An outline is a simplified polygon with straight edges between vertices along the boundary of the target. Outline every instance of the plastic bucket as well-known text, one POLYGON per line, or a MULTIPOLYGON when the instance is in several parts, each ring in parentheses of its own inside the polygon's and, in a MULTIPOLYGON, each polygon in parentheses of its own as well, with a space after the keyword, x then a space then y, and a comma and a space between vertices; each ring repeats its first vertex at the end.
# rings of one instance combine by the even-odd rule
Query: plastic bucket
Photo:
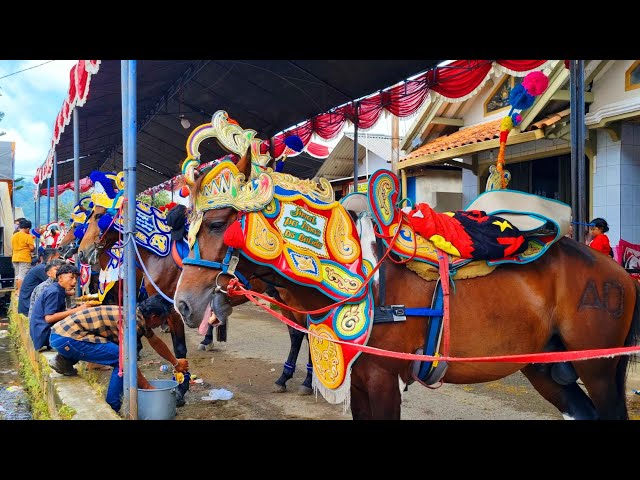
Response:
POLYGON ((171 420, 175 418, 176 414, 176 389, 178 385, 177 381, 173 380, 156 379, 148 381, 156 389, 138 389, 138 418, 141 420, 171 420))

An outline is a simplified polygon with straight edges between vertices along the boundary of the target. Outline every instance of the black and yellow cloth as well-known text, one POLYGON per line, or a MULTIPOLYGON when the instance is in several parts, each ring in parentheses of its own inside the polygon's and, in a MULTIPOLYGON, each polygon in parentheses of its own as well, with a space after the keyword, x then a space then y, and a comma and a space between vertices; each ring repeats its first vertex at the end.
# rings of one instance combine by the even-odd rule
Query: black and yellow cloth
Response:
POLYGON ((452 255, 465 258, 492 260, 514 256, 526 250, 527 246, 524 237, 518 229, 504 218, 493 215, 488 215, 485 211, 475 210, 437 213, 428 204, 417 204, 408 214, 412 227, 416 233, 429 240, 438 248, 452 255))
MULTIPOLYGON (((75 313, 53 325, 51 331, 61 336, 71 338, 75 340, 96 343, 104 343, 111 342, 119 344, 118 331, 119 307, 115 305, 106 305, 87 309, 75 313)), ((138 339, 147 332, 147 329, 144 318, 136 308, 136 331, 138 339)))

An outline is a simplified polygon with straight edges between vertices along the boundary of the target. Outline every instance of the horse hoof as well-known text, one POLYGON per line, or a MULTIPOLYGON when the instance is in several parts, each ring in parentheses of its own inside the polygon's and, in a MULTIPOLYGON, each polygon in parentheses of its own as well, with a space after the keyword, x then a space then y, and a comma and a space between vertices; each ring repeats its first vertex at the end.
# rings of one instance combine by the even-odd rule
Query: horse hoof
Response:
POLYGON ((282 385, 276 384, 275 385, 272 391, 274 392, 272 393, 284 393, 286 390, 286 385, 282 385))
POLYGON ((308 386, 301 385, 298 390, 298 395, 304 396, 311 395, 313 392, 312 388, 306 387, 308 386))

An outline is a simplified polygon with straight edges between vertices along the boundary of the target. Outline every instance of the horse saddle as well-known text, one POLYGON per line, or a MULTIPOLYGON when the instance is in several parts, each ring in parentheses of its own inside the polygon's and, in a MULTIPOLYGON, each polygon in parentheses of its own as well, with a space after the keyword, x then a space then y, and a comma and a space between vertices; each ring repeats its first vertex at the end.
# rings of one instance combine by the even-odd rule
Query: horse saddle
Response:
MULTIPOLYGON (((522 232, 527 243, 527 249, 522 253, 498 259, 486 260, 474 260, 450 255, 451 278, 462 279, 486 275, 502 263, 528 263, 538 258, 568 231, 571 215, 570 206, 558 201, 522 192, 507 190, 492 190, 481 194, 468 206, 466 210, 481 210, 491 215, 497 215, 509 221, 522 232)), ((385 236, 384 241, 386 248, 389 248, 388 239, 395 235, 401 222, 403 213, 397 204, 399 188, 398 176, 387 170, 378 170, 370 178, 368 186, 368 194, 352 194, 344 198, 342 204, 345 208, 360 212, 369 210, 380 232, 385 236)), ((438 269, 438 250, 432 242, 416 233, 408 222, 403 221, 396 241, 392 247, 392 252, 401 258, 413 258, 406 266, 427 280, 435 280, 439 278, 438 269)))

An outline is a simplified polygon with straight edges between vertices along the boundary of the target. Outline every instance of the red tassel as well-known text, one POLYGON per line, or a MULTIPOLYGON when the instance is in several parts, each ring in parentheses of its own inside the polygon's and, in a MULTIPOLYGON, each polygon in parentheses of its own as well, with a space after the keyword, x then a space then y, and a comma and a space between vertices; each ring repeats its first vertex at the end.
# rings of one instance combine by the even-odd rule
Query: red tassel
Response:
POLYGON ((506 145, 507 138, 510 132, 509 130, 504 130, 506 131, 500 131, 500 136, 499 134, 500 140, 499 144, 505 143, 506 145))
POLYGON ((225 231, 223 238, 224 243, 228 246, 234 248, 242 248, 245 244, 244 235, 242 231, 241 221, 236 221, 225 231))

